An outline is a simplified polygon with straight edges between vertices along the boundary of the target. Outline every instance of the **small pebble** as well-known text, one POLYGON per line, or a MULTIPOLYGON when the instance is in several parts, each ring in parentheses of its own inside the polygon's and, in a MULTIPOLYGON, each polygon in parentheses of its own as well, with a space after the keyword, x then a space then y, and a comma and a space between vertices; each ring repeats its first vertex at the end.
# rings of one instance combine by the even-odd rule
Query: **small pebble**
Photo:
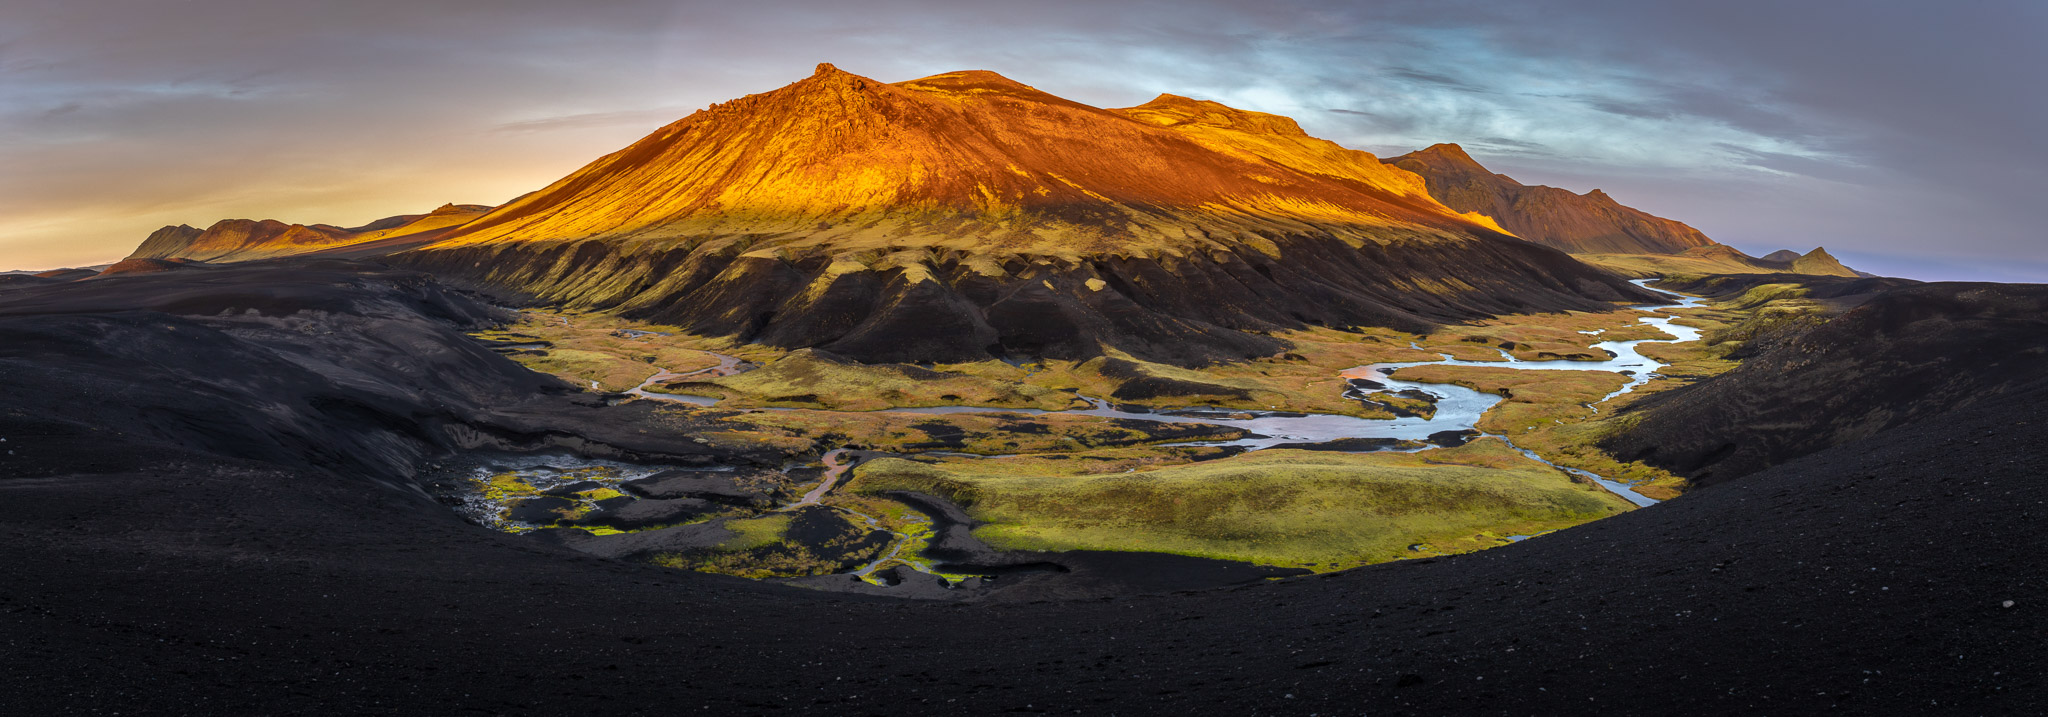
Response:
POLYGON ((2002 604, 2002 608, 2011 608, 2015 606, 2015 601, 2011 600, 2005 600, 2002 604))

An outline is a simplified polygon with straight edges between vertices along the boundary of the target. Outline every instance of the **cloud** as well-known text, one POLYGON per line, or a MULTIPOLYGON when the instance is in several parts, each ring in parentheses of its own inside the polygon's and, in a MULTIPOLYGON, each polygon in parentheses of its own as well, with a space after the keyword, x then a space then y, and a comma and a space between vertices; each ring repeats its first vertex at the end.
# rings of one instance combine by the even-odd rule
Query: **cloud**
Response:
POLYGON ((627 125, 639 126, 649 131, 687 115, 691 110, 678 107, 661 107, 648 109, 581 113, 506 122, 496 125, 492 131, 499 132, 536 132, 627 125))

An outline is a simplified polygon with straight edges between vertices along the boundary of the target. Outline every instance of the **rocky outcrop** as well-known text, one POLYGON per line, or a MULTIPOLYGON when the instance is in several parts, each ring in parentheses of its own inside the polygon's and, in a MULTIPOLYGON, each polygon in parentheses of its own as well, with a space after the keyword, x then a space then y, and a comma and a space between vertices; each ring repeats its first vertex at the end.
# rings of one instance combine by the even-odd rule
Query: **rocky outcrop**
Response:
POLYGON ((1488 171, 1456 144, 1438 144, 1419 151, 1387 159, 1387 163, 1418 174, 1426 180, 1430 196, 1460 212, 1475 212, 1493 218, 1502 228, 1526 240, 1574 253, 1669 254, 1715 243, 1696 229, 1677 221, 1661 218, 1619 203, 1598 188, 1582 194, 1543 185, 1523 185, 1509 177, 1488 171))

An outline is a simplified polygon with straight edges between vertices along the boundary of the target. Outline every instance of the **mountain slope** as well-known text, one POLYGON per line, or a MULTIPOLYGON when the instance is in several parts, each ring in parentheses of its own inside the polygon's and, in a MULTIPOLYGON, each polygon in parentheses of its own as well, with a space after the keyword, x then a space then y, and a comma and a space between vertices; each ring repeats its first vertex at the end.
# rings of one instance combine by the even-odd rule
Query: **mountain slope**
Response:
POLYGON ((1461 212, 1474 212, 1494 218, 1504 228, 1521 238, 1573 253, 1670 254, 1715 243, 1693 227, 1619 204, 1598 188, 1582 195, 1554 187, 1522 185, 1509 177, 1488 171, 1456 144, 1441 144, 1384 161, 1419 175, 1427 181, 1429 193, 1444 204, 1461 212))
POLYGON ((190 259, 212 262, 244 261, 325 251, 404 236, 418 236, 458 226, 484 214, 490 207, 448 204, 428 214, 389 217, 361 227, 345 228, 322 224, 289 224, 275 220, 228 219, 220 221, 203 230, 186 225, 166 226, 152 233, 127 259, 190 259))
POLYGON ((1606 302, 1650 298, 1623 282, 1552 251, 1514 240, 1434 201, 1417 178, 1379 165, 1374 157, 1308 137, 1284 119, 1170 97, 1116 112, 1073 103, 989 72, 955 72, 889 85, 824 66, 804 81, 702 110, 396 260, 478 287, 789 347, 818 347, 864 361, 980 360, 996 354, 1081 358, 1113 345, 1141 357, 1184 364, 1267 355, 1285 346, 1263 333, 1314 324, 1412 327, 1511 311, 1606 308, 1606 302))
MULTIPOLYGON (((1634 427, 1602 442, 1616 456, 1657 464, 1703 485, 1728 481, 1804 455, 1939 414, 1976 405, 2048 378, 2048 285, 1965 283, 1930 283, 1884 292, 1858 307, 1713 379, 1640 402, 1627 409, 1645 415, 1634 427)), ((1986 441, 1985 450, 1998 450, 1996 441, 1986 441)))

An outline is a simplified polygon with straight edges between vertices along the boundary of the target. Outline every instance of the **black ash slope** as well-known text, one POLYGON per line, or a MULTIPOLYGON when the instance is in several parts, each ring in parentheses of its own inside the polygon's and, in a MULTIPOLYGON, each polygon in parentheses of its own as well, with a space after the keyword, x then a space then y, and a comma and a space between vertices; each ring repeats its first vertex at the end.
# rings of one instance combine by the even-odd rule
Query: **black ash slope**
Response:
MULTIPOLYGON (((385 481, 408 481, 422 458, 460 448, 571 448, 610 456, 705 460, 710 450, 673 431, 648 431, 658 421, 649 405, 609 408, 552 377, 530 372, 462 335, 461 330, 506 319, 507 313, 445 290, 427 275, 352 262, 326 260, 270 262, 188 271, 100 278, 87 282, 23 289, 0 296, 0 373, 6 389, 0 420, 14 452, 0 466, 12 477, 81 470, 98 460, 121 466, 128 452, 216 455, 385 481)), ((766 450, 716 459, 777 465, 785 456, 766 450)))
MULTIPOLYGON (((1859 298, 1874 279, 1857 279, 1818 288, 1816 298, 1861 300, 1860 306, 1802 334, 1771 342, 1773 346, 1727 374, 1637 403, 1627 410, 1645 415, 1637 426, 1606 441, 1603 446, 1620 457, 1653 463, 1706 484, 1730 480, 1803 455, 1959 409, 1966 409, 2048 378, 2048 285, 1969 283, 1926 283, 1859 298)), ((1985 440, 1982 449, 2000 450, 1998 440, 1985 440)))
POLYGON ((1275 236, 1276 257, 1248 249, 1193 252, 1184 257, 1097 256, 1078 261, 1058 258, 1012 259, 998 276, 988 276, 953 255, 927 264, 932 281, 917 280, 898 270, 831 274, 829 256, 797 261, 742 254, 740 245, 653 251, 592 241, 470 246, 402 252, 386 258, 511 302, 548 302, 681 326, 691 331, 788 348, 819 348, 866 362, 966 362, 1006 356, 1088 360, 1113 347, 1144 359, 1185 366, 1261 357, 1285 350, 1285 343, 1266 334, 1315 326, 1380 326, 1425 333, 1442 323, 1514 313, 1611 309, 1614 301, 1656 302, 1658 296, 1549 248, 1490 233, 1456 242, 1350 246, 1332 236, 1275 236))
MULTIPOLYGON (((0 483, 0 646, 0 712, 409 713, 495 712, 880 714, 937 708, 1072 713, 1492 714, 1497 713, 2036 713, 2042 708, 2042 631, 2048 630, 2044 474, 2048 474, 2048 386, 2033 384, 1959 412, 1913 423, 1654 507, 1492 551, 1223 591, 1032 604, 944 605, 829 595, 592 558, 464 524, 416 494, 320 468, 197 453, 174 444, 213 429, 187 426, 172 442, 110 437, 131 414, 56 410, 18 394, 24 386, 101 406, 117 401, 100 391, 156 391, 147 384, 25 384, 15 369, 56 360, 6 353, 0 428, 10 455, 0 483), (45 444, 32 430, 58 420, 97 431, 98 443, 45 444)), ((50 380, 112 380, 86 367, 50 380)))

